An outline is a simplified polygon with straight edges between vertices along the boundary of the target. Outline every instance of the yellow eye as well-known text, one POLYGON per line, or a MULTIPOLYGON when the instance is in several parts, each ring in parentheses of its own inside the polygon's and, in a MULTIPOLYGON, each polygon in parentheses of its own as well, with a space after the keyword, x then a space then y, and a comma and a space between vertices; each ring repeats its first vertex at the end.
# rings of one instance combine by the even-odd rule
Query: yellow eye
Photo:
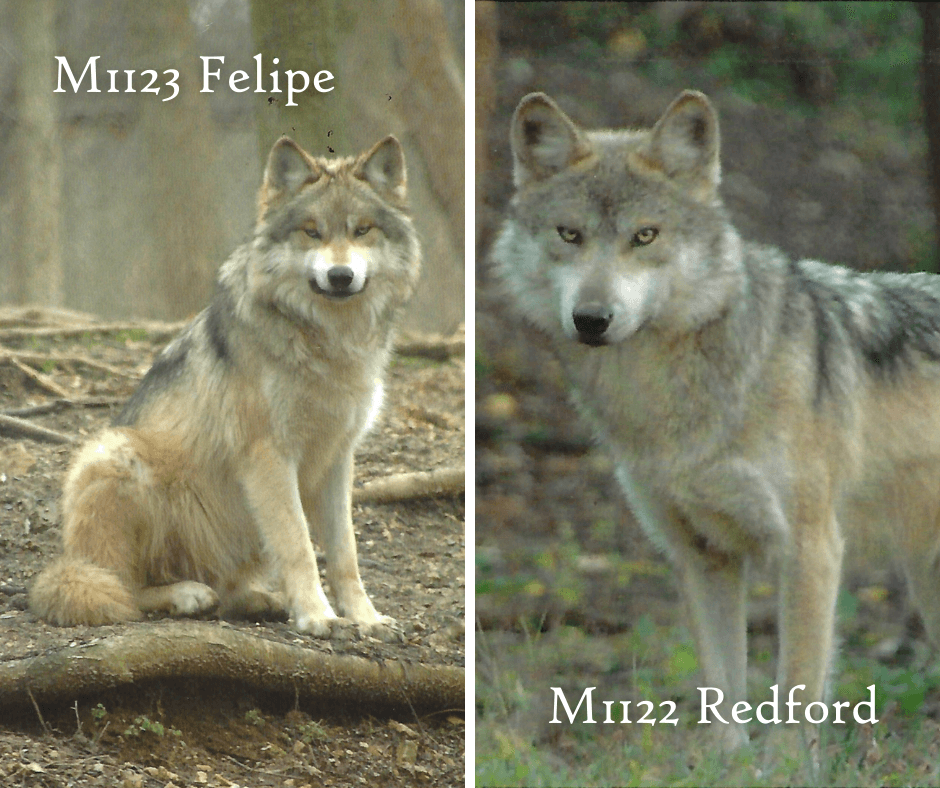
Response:
POLYGON ((357 227, 354 231, 354 237, 358 238, 363 236, 370 232, 372 225, 363 225, 357 227))
POLYGON ((320 232, 314 227, 305 227, 304 232, 311 238, 319 241, 322 237, 320 232))
POLYGON ((582 233, 578 230, 562 226, 558 226, 556 229, 560 238, 567 243, 579 245, 583 242, 583 238, 582 233))
POLYGON ((657 237, 659 232, 657 228, 653 227, 644 227, 637 231, 632 238, 632 244, 635 246, 646 246, 653 242, 657 237))

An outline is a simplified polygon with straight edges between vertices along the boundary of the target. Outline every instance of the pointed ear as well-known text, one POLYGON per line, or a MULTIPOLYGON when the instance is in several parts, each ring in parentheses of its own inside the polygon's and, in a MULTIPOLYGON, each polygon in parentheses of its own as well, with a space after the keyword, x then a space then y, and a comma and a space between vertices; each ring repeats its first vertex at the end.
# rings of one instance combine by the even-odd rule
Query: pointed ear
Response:
POLYGON ((691 189, 692 195, 703 202, 716 196, 720 180, 719 133, 717 116, 707 97, 700 92, 687 90, 680 94, 667 109, 650 133, 649 144, 644 156, 645 163, 659 170, 669 178, 691 189))
POLYGON ((590 144, 584 134, 557 105, 551 98, 542 93, 533 93, 524 97, 516 108, 511 125, 510 138, 514 161, 514 180, 517 187, 549 177, 590 155, 592 151, 590 144))
POLYGON ((283 136, 274 145, 269 155, 264 174, 262 185, 258 195, 259 217, 263 217, 268 210, 284 198, 293 195, 304 185, 318 180, 321 174, 313 159, 288 137, 283 136))
POLYGON ((361 156, 354 171, 354 176, 367 182, 378 194, 402 204, 406 198, 407 175, 404 154, 401 144, 394 136, 390 135, 380 141, 370 150, 361 156))

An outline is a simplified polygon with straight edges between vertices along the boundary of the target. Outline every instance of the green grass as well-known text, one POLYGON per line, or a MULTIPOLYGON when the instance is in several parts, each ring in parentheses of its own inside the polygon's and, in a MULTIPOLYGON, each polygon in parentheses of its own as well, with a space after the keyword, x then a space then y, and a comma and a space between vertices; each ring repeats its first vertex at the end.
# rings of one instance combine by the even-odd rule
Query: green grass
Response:
MULTIPOLYGON (((716 749, 705 726, 698 725, 698 659, 687 631, 681 626, 660 624, 643 615, 630 632, 606 636, 589 634, 576 627, 562 626, 547 633, 523 624, 517 634, 502 631, 478 632, 476 774, 477 786, 650 785, 696 786, 715 785, 936 785, 940 784, 940 724, 924 715, 924 703, 940 691, 940 667, 891 668, 854 654, 843 658, 832 696, 855 703, 867 697, 866 685, 876 684, 877 725, 831 725, 821 728, 820 768, 815 772, 799 739, 768 726, 752 725, 752 746, 730 756, 716 749), (630 724, 605 724, 600 699, 676 701, 679 725, 639 724, 633 710, 630 724), (558 726, 550 724, 552 686, 563 686, 572 711, 585 687, 594 686, 594 724, 571 723, 562 709, 558 726)), ((752 668, 750 692, 755 704, 770 697, 771 666, 765 662, 752 668)))

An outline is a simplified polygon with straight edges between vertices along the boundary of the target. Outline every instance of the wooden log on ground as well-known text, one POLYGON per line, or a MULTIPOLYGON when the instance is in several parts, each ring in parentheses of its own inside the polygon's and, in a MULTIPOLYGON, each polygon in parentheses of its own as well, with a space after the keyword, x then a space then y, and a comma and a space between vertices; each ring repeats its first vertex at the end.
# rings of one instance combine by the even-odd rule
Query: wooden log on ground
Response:
POLYGON ((371 660, 356 656, 335 654, 272 641, 214 623, 196 622, 136 625, 124 634, 110 636, 86 646, 68 647, 36 656, 0 662, 0 707, 67 700, 99 691, 155 680, 194 679, 236 681, 266 692, 288 693, 308 703, 346 707, 421 709, 427 711, 453 710, 458 712, 464 709, 464 670, 458 667, 430 665, 393 660, 371 660))
POLYGON ((428 472, 418 472, 392 475, 365 483, 362 487, 353 489, 353 502, 358 504, 367 503, 385 503, 431 497, 447 497, 462 494, 465 489, 465 468, 444 468, 428 472))

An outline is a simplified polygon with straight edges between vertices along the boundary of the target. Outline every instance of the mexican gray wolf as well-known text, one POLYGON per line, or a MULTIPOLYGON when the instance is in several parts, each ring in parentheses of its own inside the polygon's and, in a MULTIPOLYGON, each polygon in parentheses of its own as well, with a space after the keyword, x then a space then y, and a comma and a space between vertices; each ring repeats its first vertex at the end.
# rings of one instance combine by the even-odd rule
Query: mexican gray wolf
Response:
POLYGON ((747 742, 747 730, 731 720, 730 709, 746 695, 746 574, 748 562, 764 556, 779 560, 779 694, 822 703, 834 648, 834 611, 840 579, 844 528, 871 535, 877 528, 894 544, 932 640, 940 635, 940 278, 930 274, 863 273, 814 261, 790 259, 777 249, 744 241, 730 223, 719 194, 719 125, 707 96, 687 90, 676 98, 651 130, 583 130, 543 93, 523 97, 511 123, 515 192, 492 256, 498 277, 524 316, 538 328, 561 362, 576 404, 614 460, 619 484, 644 531, 672 562, 689 615, 707 685, 721 690, 726 702, 717 708, 729 725, 716 724, 729 748, 747 742))
POLYGON ((315 158, 284 136, 271 149, 260 190, 254 236, 220 267, 212 302, 164 349, 111 426, 88 442, 73 459, 63 490, 63 555, 41 572, 30 590, 30 606, 36 615, 56 625, 97 625, 138 619, 153 611, 186 616, 217 608, 222 617, 287 617, 298 631, 325 638, 338 628, 356 626, 366 634, 393 640, 394 620, 377 613, 359 577, 351 504, 354 447, 381 407, 382 378, 390 355, 394 322, 417 286, 421 250, 406 206, 406 169, 402 145, 390 135, 356 158, 315 158), (332 607, 321 585, 311 533, 325 552, 332 607))

